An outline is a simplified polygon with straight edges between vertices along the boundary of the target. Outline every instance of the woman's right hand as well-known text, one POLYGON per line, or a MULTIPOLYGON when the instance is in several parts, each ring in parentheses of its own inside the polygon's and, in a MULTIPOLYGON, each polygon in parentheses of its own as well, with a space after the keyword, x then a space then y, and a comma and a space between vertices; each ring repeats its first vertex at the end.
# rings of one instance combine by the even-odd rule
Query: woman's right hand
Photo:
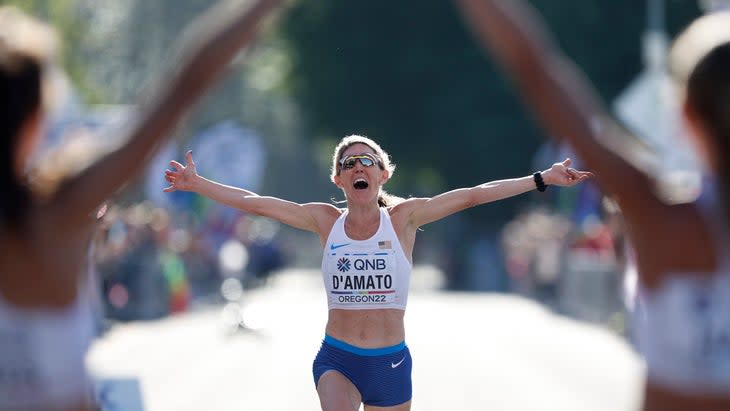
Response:
POLYGON ((165 178, 170 185, 170 186, 162 190, 165 192, 182 191, 193 191, 192 184, 197 177, 196 167, 192 157, 192 150, 188 150, 185 156, 185 166, 174 160, 170 161, 170 166, 175 170, 165 170, 165 178))

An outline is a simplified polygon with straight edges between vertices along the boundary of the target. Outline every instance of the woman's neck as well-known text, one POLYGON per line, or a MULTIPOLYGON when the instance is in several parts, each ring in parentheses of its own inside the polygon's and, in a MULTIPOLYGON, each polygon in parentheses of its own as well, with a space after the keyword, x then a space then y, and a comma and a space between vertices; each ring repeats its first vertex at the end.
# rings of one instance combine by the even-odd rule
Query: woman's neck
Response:
POLYGON ((378 230, 380 223, 380 212, 379 207, 356 207, 354 208, 348 208, 348 214, 345 220, 345 230, 348 237, 357 240, 367 239, 373 236, 378 230))
POLYGON ((354 222, 371 222, 379 219, 380 212, 378 204, 374 203, 365 205, 352 204, 348 203, 348 219, 352 218, 354 222))

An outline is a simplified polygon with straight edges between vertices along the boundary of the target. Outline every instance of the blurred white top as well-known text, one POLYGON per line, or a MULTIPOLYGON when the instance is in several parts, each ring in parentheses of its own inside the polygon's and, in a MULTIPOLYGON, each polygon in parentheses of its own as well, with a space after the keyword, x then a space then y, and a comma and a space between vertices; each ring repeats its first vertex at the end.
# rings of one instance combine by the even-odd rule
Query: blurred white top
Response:
MULTIPOLYGON (((714 229, 719 251, 719 266, 713 275, 679 272, 671 273, 656 290, 648 290, 639 286, 639 308, 632 317, 637 346, 646 361, 650 381, 678 391, 697 394, 709 393, 730 395, 730 231, 727 219, 721 210, 714 185, 708 184, 697 202, 705 217, 708 225, 714 229)), ((677 241, 681 241, 681 233, 677 233, 677 241)))
POLYGON ((10 304, 0 297, 0 410, 27 409, 50 409, 61 408, 79 404, 81 400, 90 398, 90 385, 85 368, 85 354, 94 334, 92 318, 88 295, 79 291, 79 298, 70 306, 59 310, 41 309, 21 309, 10 304))

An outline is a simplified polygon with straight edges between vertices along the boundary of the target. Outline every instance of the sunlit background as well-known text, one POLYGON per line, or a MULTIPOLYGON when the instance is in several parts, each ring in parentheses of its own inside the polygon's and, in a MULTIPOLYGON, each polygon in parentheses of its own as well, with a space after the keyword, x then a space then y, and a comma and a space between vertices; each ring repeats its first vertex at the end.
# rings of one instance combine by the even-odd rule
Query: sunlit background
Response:
MULTIPOLYGON (((233 64, 229 75, 201 102, 151 164, 144 176, 110 200, 95 243, 94 267, 99 293, 99 339, 130 322, 149 324, 214 308, 222 329, 260 330, 280 318, 275 305, 248 304, 254 294, 282 284, 281 277, 318 281, 321 250, 316 236, 215 204, 191 193, 163 193, 166 163, 193 149, 200 174, 224 183, 299 202, 342 200, 342 195, 328 179, 333 144, 347 134, 363 134, 377 140, 399 166, 385 189, 402 197, 427 196, 496 179, 527 175, 571 155, 570 148, 552 144, 523 109, 510 85, 473 40, 450 1, 310 0, 293 2, 233 64)), ((471 209, 422 228, 415 247, 415 287, 448 297, 466 292, 467 298, 519 296, 562 316, 603 329, 622 340, 630 341, 625 319, 631 286, 620 217, 592 182, 573 188, 536 192, 471 209)), ((54 24, 63 38, 62 66, 67 76, 57 79, 55 112, 48 126, 48 141, 39 159, 61 146, 83 151, 111 144, 103 130, 123 126, 126 111, 168 65, 172 46, 185 25, 212 4, 211 0, 4 0, 54 24)), ((669 120, 676 104, 666 72, 665 55, 669 40, 692 19, 722 2, 678 0, 534 0, 563 49, 587 74, 616 115, 658 159, 657 166, 678 188, 692 188, 695 162, 681 141, 681 125, 669 120)), ((307 376, 298 383, 315 399, 307 376)), ((146 403, 155 403, 153 390, 145 391, 146 403)), ((316 302, 324 315, 324 300, 316 302)))

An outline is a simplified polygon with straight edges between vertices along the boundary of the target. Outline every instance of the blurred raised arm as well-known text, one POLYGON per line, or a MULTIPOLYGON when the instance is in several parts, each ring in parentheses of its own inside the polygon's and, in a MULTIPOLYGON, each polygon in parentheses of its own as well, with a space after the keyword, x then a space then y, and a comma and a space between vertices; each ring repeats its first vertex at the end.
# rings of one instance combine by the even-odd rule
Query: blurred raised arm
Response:
POLYGON ((181 38, 178 57, 173 61, 169 71, 159 78, 156 89, 141 99, 121 139, 121 145, 79 173, 61 184, 50 204, 59 214, 64 216, 63 221, 70 227, 77 225, 101 202, 142 171, 156 149, 172 132, 177 123, 210 86, 222 75, 228 64, 241 48, 252 42, 263 19, 280 4, 283 0, 254 0, 250 1, 222 1, 194 21, 181 38))
POLYGON ((661 216, 654 212, 662 205, 654 193, 652 183, 646 173, 624 157, 626 148, 620 145, 629 140, 623 130, 610 116, 584 74, 559 49, 553 41, 540 16, 529 4, 520 0, 454 0, 480 43, 496 60, 517 86, 525 103, 552 137, 565 139, 594 173, 603 191, 614 196, 628 220, 648 224, 653 220, 659 224, 661 216))

